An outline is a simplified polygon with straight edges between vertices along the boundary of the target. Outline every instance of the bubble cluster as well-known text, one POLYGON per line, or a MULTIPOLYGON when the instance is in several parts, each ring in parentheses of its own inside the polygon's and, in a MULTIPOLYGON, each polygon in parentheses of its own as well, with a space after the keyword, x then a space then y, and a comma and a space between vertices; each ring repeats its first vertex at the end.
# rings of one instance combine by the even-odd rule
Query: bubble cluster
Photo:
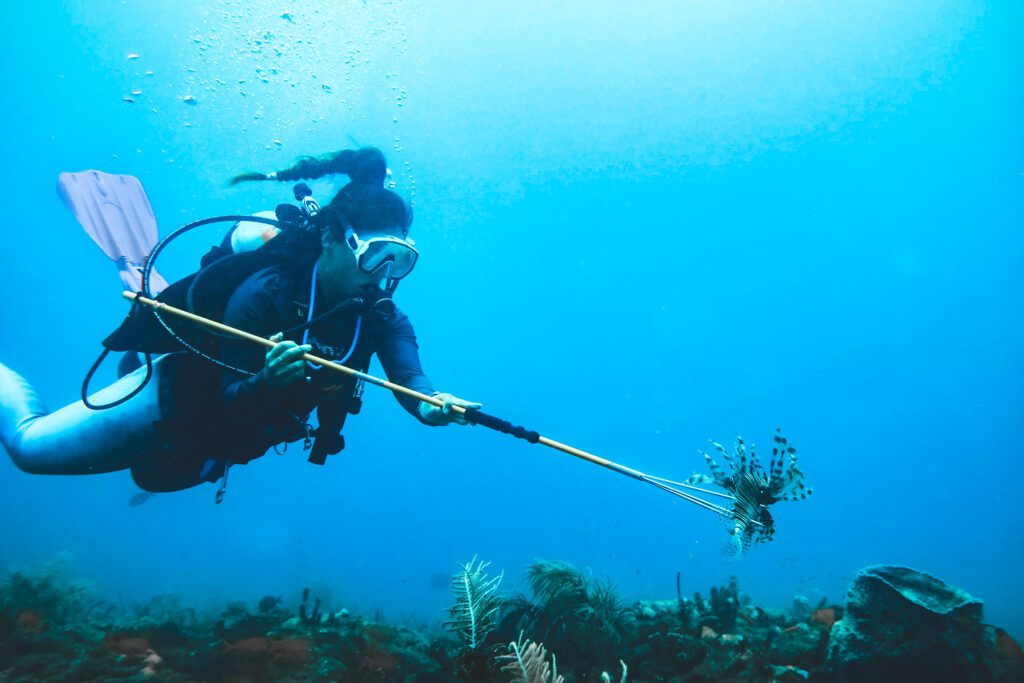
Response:
MULTIPOLYGON (((351 127, 357 122, 379 122, 374 137, 384 132, 383 124, 401 128, 409 96, 404 56, 408 47, 407 18, 415 14, 415 7, 406 3, 332 3, 326 6, 271 7, 241 0, 216 0, 183 31, 175 47, 175 64, 153 61, 143 51, 125 53, 129 82, 121 97, 131 106, 145 99, 151 106, 150 113, 177 118, 177 127, 197 131, 230 130, 242 132, 251 143, 238 151, 252 163, 259 162, 259 150, 275 154, 271 163, 277 163, 281 151, 292 151, 292 156, 329 151, 339 146, 338 133, 361 134, 351 127), (322 138, 325 130, 333 131, 329 143, 322 138)), ((399 182, 404 190, 413 186, 410 169, 403 165, 399 182)), ((393 153, 403 151, 399 133, 394 131, 393 153)))

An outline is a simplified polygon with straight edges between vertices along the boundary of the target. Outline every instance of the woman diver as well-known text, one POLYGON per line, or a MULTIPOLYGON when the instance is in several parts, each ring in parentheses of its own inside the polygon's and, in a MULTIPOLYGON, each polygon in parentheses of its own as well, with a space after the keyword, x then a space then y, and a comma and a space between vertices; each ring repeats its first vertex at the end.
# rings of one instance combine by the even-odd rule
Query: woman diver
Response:
MULTIPOLYGON (((152 320, 152 314, 134 314, 104 343, 109 349, 161 353, 148 367, 140 367, 87 399, 50 413, 25 379, 0 363, 0 439, 18 469, 35 474, 90 474, 130 469, 136 484, 149 491, 173 491, 224 478, 230 466, 258 458, 276 444, 304 440, 312 462, 321 463, 345 446, 340 432, 347 414, 359 412, 361 388, 356 381, 305 362, 301 355, 310 353, 365 371, 376 353, 390 381, 442 399, 443 408, 396 394, 401 406, 427 425, 466 424, 451 405, 478 409, 481 405, 435 391, 421 369, 413 326, 390 299, 398 282, 411 272, 419 255, 407 234, 413 216, 401 197, 383 186, 388 172, 383 154, 373 147, 340 152, 322 159, 305 158, 293 167, 273 174, 248 173, 233 179, 232 184, 248 180, 300 180, 341 172, 351 179, 305 228, 286 229, 278 235, 260 229, 262 246, 254 252, 206 261, 199 273, 169 287, 203 312, 212 311, 226 324, 279 342, 265 353, 257 345, 220 338, 183 327, 155 342, 153 333, 139 334, 139 321, 152 320), (314 431, 307 420, 316 407, 318 426, 314 431)), ((281 216, 296 207, 283 205, 276 214, 281 216)))

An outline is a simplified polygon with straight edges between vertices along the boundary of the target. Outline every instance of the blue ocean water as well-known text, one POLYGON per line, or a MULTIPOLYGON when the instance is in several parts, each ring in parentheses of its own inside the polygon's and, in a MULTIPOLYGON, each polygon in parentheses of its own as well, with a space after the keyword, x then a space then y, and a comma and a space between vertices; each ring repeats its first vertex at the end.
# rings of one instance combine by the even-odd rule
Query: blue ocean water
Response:
MULTIPOLYGON (((778 505, 776 540, 735 559, 723 554, 724 527, 706 511, 599 467, 479 428, 426 429, 408 417, 387 394, 369 387, 363 412, 345 429, 349 448, 318 469, 297 448, 233 469, 225 503, 214 506, 212 485, 128 506, 135 489, 128 475, 33 477, 0 460, 0 566, 37 566, 62 553, 101 596, 130 600, 181 592, 188 603, 216 610, 229 600, 281 595, 292 605, 307 585, 338 608, 436 624, 451 601, 440 577, 476 554, 506 573, 506 592, 535 558, 565 560, 614 581, 626 599, 674 598, 677 571, 686 594, 724 583, 731 574, 761 606, 786 607, 795 596, 841 598, 855 570, 872 563, 906 564, 933 574, 985 600, 987 620, 1024 636, 1019 448, 1024 442, 1024 314, 1020 305, 1024 267, 1023 6, 1017 3, 926 0, 841 2, 473 3, 51 0, 7 8, 1 179, 9 206, 1 256, 6 295, 0 298, 0 360, 26 375, 53 408, 74 400, 102 339, 126 313, 115 272, 52 192, 58 172, 90 168, 138 176, 148 191, 164 234, 197 217, 264 210, 291 198, 287 185, 225 186, 236 172, 285 168, 300 156, 371 144, 386 151, 400 191, 414 201, 421 262, 396 299, 416 325, 426 372, 439 388, 484 403, 486 410, 623 464, 677 480, 706 469, 699 451, 737 434, 767 447, 777 425, 792 439, 814 493, 808 501, 778 505)), ((186 275, 224 227, 177 242, 163 269, 168 278, 186 275)))

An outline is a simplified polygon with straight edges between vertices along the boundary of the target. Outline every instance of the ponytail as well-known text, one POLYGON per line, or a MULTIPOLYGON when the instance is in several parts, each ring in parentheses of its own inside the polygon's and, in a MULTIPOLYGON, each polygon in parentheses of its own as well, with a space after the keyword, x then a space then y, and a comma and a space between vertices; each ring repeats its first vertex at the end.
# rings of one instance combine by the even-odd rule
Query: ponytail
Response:
POLYGON ((331 174, 345 174, 351 179, 325 207, 324 224, 338 241, 343 240, 345 227, 350 226, 360 233, 385 232, 397 230, 405 237, 412 220, 412 210, 398 194, 384 187, 387 171, 386 161, 382 152, 373 146, 353 150, 344 150, 320 157, 305 156, 291 167, 272 173, 247 172, 236 176, 230 181, 231 185, 254 180, 275 180, 289 182, 319 178, 331 174))
POLYGON ((272 173, 248 172, 237 175, 228 182, 233 186, 245 181, 274 180, 289 182, 314 179, 333 174, 344 174, 349 176, 353 182, 382 186, 387 174, 386 162, 382 152, 378 148, 368 147, 355 150, 344 150, 319 157, 308 156, 300 158, 298 162, 291 167, 272 173))

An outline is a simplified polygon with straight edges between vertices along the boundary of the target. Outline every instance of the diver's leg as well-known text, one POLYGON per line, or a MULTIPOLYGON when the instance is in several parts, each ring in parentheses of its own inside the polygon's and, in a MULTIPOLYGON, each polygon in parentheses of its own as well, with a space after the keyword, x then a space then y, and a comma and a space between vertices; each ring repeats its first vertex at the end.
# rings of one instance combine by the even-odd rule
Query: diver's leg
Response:
MULTIPOLYGON (((139 457, 161 448, 152 423, 160 418, 157 386, 158 371, 141 392, 121 405, 104 410, 91 410, 79 401, 52 413, 48 412, 38 395, 25 379, 0 363, 0 439, 16 466, 26 472, 38 474, 85 474, 109 472, 124 469, 139 457)), ((89 397, 92 403, 105 404, 124 396, 139 385, 147 372, 142 368, 89 397)))

